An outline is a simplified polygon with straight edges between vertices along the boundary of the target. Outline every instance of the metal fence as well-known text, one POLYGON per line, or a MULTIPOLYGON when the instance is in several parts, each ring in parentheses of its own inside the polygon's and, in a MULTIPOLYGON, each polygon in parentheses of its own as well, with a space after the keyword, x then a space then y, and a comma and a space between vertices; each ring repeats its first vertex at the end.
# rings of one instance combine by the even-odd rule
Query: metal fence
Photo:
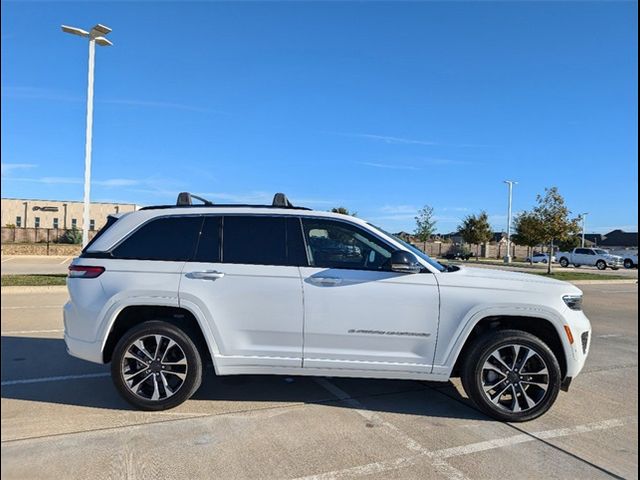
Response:
MULTIPOLYGON (((18 243, 60 243, 73 244, 70 238, 74 233, 81 238, 82 231, 74 229, 34 228, 23 228, 1 227, 1 240, 3 244, 18 243)), ((89 240, 97 233, 96 229, 89 232, 89 240)))

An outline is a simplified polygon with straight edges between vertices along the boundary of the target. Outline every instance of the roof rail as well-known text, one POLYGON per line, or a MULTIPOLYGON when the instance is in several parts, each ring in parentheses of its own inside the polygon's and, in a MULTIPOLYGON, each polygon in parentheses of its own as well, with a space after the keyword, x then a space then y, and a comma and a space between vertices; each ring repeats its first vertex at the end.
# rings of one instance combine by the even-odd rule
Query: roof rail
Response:
POLYGON ((188 192, 181 192, 178 197, 175 205, 162 205, 146 206, 139 209, 140 210, 146 210, 169 209, 179 207, 210 207, 212 206, 225 208, 232 207, 266 208, 277 209, 293 209, 310 211, 310 208, 296 206, 291 203, 284 193, 277 193, 275 194, 271 205, 241 204, 217 204, 188 192), (200 200, 201 204, 193 205, 193 199, 200 200))
POLYGON ((205 205, 211 206, 214 203, 201 197, 187 192, 180 192, 177 198, 176 206, 188 206, 193 205, 192 198, 201 201, 205 205))

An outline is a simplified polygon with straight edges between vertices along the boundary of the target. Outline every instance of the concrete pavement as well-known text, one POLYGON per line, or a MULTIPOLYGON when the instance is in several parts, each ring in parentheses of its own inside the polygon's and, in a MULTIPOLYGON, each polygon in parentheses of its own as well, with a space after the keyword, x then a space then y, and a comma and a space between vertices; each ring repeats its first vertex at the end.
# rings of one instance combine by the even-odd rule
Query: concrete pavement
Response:
POLYGON ((638 325, 637 320, 637 285, 589 285, 585 287, 585 309, 595 327, 592 351, 584 371, 548 414, 530 423, 512 425, 488 419, 466 400, 458 381, 442 384, 420 382, 265 376, 215 377, 210 372, 194 398, 172 411, 151 413, 132 410, 116 393, 105 366, 90 364, 67 356, 62 338, 61 306, 67 297, 61 292, 2 293, 2 478, 8 478, 294 478, 325 479, 338 478, 438 478, 449 479, 509 477, 518 478, 637 478, 638 325))
POLYGON ((74 257, 50 256, 7 256, 3 255, 0 262, 1 271, 2 275, 17 274, 63 274, 67 273, 69 264, 74 257))

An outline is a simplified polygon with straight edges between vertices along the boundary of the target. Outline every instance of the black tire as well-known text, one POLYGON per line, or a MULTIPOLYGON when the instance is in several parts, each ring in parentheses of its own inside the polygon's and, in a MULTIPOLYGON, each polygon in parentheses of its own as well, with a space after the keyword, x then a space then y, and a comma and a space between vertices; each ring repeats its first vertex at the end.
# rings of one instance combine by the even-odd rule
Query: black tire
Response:
MULTIPOLYGON (((203 368, 201 355, 191 338, 180 328, 168 322, 159 320, 151 320, 138 325, 127 331, 118 342, 113 352, 111 364, 111 373, 112 379, 118 391, 127 402, 139 409, 150 411, 159 411, 173 408, 183 403, 195 393, 201 384, 203 368), (167 398, 155 400, 144 398, 131 390, 124 379, 124 372, 127 367, 126 362, 131 362, 130 356, 125 360, 125 355, 137 340, 149 338, 156 335, 160 335, 174 341, 179 348, 178 352, 183 355, 186 364, 184 368, 186 375, 179 387, 167 398)), ((143 373, 144 365, 141 370, 141 377, 150 371, 151 366, 143 373)), ((165 396, 169 391, 162 386, 165 396)), ((171 348, 178 349, 174 347, 167 347, 165 351, 169 352, 171 348)), ((162 378, 174 378, 169 375, 162 378)), ((163 345, 170 344, 166 340, 163 345)), ((145 364, 140 360, 139 365, 145 364)), ((159 371, 156 376, 161 376, 159 371)), ((152 383, 153 377, 148 383, 152 383)))
POLYGON ((559 262, 562 268, 568 268, 570 263, 568 259, 566 257, 562 257, 559 262))
POLYGON ((461 375, 462 384, 467 394, 480 410, 492 417, 502 421, 511 422, 521 422, 533 420, 547 412, 553 405, 560 391, 561 385, 561 370, 557 359, 549 347, 537 337, 524 331, 514 330, 499 330, 490 332, 476 339, 467 352, 463 361, 461 375), (495 405, 487 398, 482 385, 483 366, 488 357, 495 351, 511 344, 521 345, 537 353, 544 361, 547 367, 549 384, 547 389, 533 408, 520 412, 513 412, 495 405))
POLYGON ((597 269, 601 271, 602 271, 606 270, 607 266, 606 262, 603 260, 598 260, 596 264, 597 269))
POLYGON ((631 259, 625 259, 624 262, 624 267, 627 269, 631 269, 635 267, 635 265, 631 259))

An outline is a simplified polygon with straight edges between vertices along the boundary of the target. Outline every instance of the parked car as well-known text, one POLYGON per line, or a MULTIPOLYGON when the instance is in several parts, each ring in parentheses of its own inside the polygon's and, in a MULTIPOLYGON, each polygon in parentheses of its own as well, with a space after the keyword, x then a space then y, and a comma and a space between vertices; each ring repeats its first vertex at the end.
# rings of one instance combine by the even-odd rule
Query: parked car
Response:
POLYGON ((576 248, 570 252, 559 252, 555 255, 559 260, 560 265, 565 268, 572 264, 577 267, 584 266, 595 266, 600 270, 604 270, 608 267, 616 271, 623 266, 623 260, 621 256, 612 255, 606 250, 595 248, 576 248))
POLYGON ((591 326, 582 309, 582 291, 569 283, 522 273, 441 265, 411 245, 356 217, 295 207, 280 194, 267 206, 217 205, 192 205, 189 194, 180 194, 178 205, 150 207, 112 217, 69 267, 69 301, 64 307, 65 340, 69 354, 95 363, 111 363, 112 380, 123 398, 141 410, 162 410, 174 407, 191 397, 200 386, 206 365, 211 363, 217 375, 258 374, 407 379, 445 382, 458 375, 467 393, 482 411, 500 420, 517 422, 534 419, 547 411, 581 371, 590 348, 591 326))
POLYGON ((626 269, 638 268, 638 252, 633 250, 620 250, 622 251, 611 252, 614 254, 620 256, 623 260, 623 264, 626 269))
MULTIPOLYGON (((547 264, 549 260, 549 255, 544 253, 535 253, 531 256, 526 258, 525 260, 526 262, 535 263, 542 263, 547 264)), ((551 257, 552 261, 552 263, 553 263, 557 262, 556 257, 555 255, 551 257)))
POLYGON ((449 260, 461 260, 468 261, 472 256, 473 258, 473 253, 469 252, 459 251, 457 252, 451 252, 444 255, 443 258, 449 260))

